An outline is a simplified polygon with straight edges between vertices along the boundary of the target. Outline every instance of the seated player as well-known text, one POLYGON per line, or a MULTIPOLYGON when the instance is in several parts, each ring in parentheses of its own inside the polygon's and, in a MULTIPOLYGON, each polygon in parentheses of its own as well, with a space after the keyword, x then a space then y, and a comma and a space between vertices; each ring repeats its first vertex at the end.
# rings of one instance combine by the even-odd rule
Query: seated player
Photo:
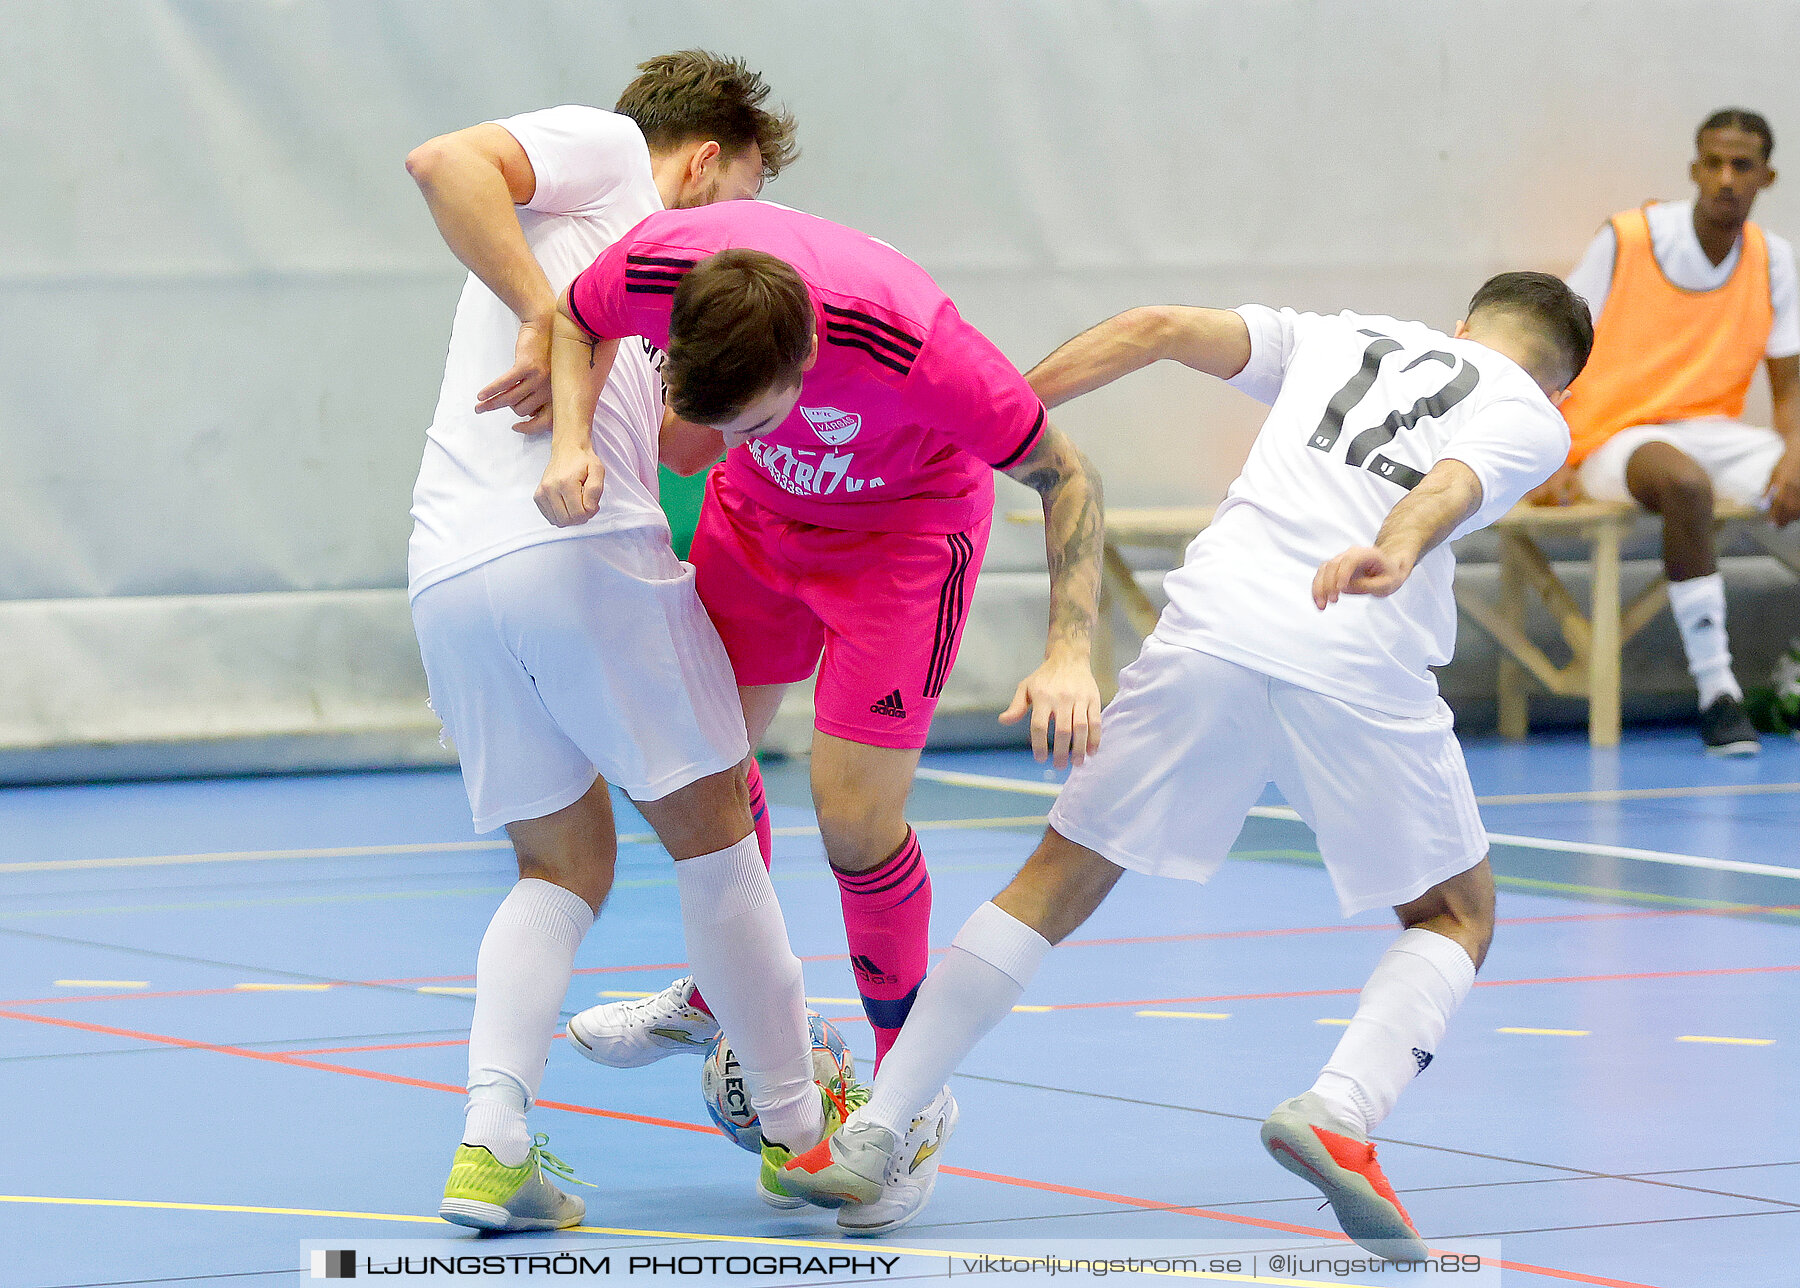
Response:
POLYGON ((494 916, 478 953, 465 1128, 439 1211, 449 1221, 496 1231, 556 1228, 580 1222, 585 1206, 543 1174, 568 1174, 527 1129, 578 947, 610 889, 617 846, 607 780, 631 795, 675 859, 690 957, 731 1033, 765 1131, 774 1139, 812 1144, 829 1120, 814 1088, 800 971, 757 849, 742 768, 748 748, 726 655, 671 544, 657 499, 656 454, 662 410, 658 378, 641 348, 620 357, 606 382, 557 392, 586 404, 564 421, 611 472, 591 521, 573 529, 546 524, 531 496, 550 456, 548 439, 507 433, 508 409, 537 429, 550 422, 549 343, 557 294, 576 272, 644 217, 665 207, 751 196, 791 158, 792 119, 760 107, 768 89, 741 63, 692 50, 651 60, 620 98, 619 113, 568 105, 472 127, 422 144, 407 160, 447 244, 470 270, 453 325, 444 381, 415 490, 409 576, 414 619, 435 708, 456 742, 477 831, 507 827, 521 876, 494 916))
POLYGON ((1598 234, 1567 282, 1590 303, 1596 321, 1594 357, 1563 408, 1574 438, 1569 464, 1533 498, 1543 503, 1562 503, 1580 492, 1599 500, 1634 500, 1663 519, 1663 558, 1673 612, 1697 687, 1702 741, 1710 754, 1744 755, 1760 750, 1731 667, 1724 588, 1717 566, 1712 517, 1715 497, 1764 508, 1778 527, 1800 517, 1800 310, 1793 248, 1748 219, 1757 195, 1774 182, 1771 132, 1762 115, 1725 108, 1700 125, 1690 174, 1699 192, 1691 201, 1657 203, 1615 215, 1598 234), (1739 423, 1757 364, 1765 362, 1773 400, 1774 430, 1739 423))
POLYGON ((1449 541, 1494 521, 1566 457, 1567 428, 1553 405, 1585 361, 1593 335, 1586 309, 1561 281, 1540 273, 1507 273, 1482 286, 1453 338, 1418 323, 1344 313, 1332 318, 1261 307, 1135 309, 1076 337, 1029 375, 1051 407, 1161 358, 1173 358, 1273 405, 1241 475, 1166 587, 1170 602, 1106 712, 1105 745, 1069 776, 1041 845, 1008 887, 971 917, 929 978, 864 1107, 824 1144, 787 1165, 784 1187, 824 1205, 898 1202, 917 1189, 909 1173, 915 1151, 896 1148, 917 1112, 982 1037, 1012 1009, 1046 953, 1090 916, 1126 869, 1204 882, 1217 869, 1270 780, 1313 830, 1345 915, 1392 905, 1404 929, 1363 988, 1356 1015, 1312 1089, 1277 1106, 1261 1130, 1269 1153, 1324 1194, 1349 1237, 1390 1259, 1417 1260, 1426 1248, 1379 1168, 1369 1135, 1435 1054, 1449 1018, 1468 993, 1493 935, 1494 887, 1481 820, 1451 720, 1429 667, 1450 659, 1456 626, 1449 541))
MULTIPOLYGON (((670 406, 706 461, 731 448, 712 478, 692 552, 700 593, 733 661, 752 745, 767 727, 787 686, 819 672, 811 774, 821 833, 840 891, 851 958, 881 1060, 927 970, 930 884, 917 838, 903 810, 932 713, 955 658, 992 518, 993 472, 1000 469, 1042 495, 1050 566, 1050 628, 1044 663, 1021 683, 1006 718, 1031 713, 1034 748, 1061 763, 1088 755, 1099 741, 1099 695, 1089 662, 1102 548, 1099 482, 1077 450, 1052 424, 1033 389, 918 266, 887 245, 840 225, 767 203, 739 202, 651 216, 580 275, 565 295, 554 360, 558 382, 635 335, 663 349, 670 406)), ((570 1023, 588 1053, 605 1063, 641 1063, 646 1029, 694 1023, 681 982, 651 1006, 593 1008, 570 1023)), ((553 522, 580 525, 592 512, 594 457, 585 437, 558 428, 539 500, 553 522)), ((942 1087, 926 1118, 953 1122, 956 1104, 942 1087)), ((849 1216, 879 1228, 888 1218, 879 1207, 849 1216)))

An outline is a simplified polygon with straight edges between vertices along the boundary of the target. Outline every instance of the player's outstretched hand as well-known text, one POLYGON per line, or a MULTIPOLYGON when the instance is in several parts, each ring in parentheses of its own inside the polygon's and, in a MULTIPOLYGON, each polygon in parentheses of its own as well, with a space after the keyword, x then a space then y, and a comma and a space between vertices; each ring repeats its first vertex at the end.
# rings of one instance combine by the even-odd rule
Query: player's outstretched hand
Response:
POLYGON ((1058 769, 1081 763, 1100 748, 1102 706, 1098 686, 1086 659, 1056 657, 1047 660, 1019 684, 1012 703, 998 718, 1004 724, 1015 724, 1029 712, 1034 758, 1042 763, 1049 755, 1058 769))
POLYGON ((512 427, 519 433, 534 434, 551 429, 552 417, 550 353, 551 349, 551 326, 524 321, 520 326, 515 351, 515 363, 509 370, 477 393, 476 412, 484 413, 508 406, 523 418, 512 427))
POLYGON ((1402 562, 1376 546, 1349 549, 1321 565, 1313 579, 1312 593, 1316 607, 1322 611, 1344 594, 1365 594, 1383 597, 1390 595, 1404 583, 1411 571, 1411 565, 1402 562))
POLYGON ((586 522, 597 513, 604 486, 605 468, 589 446, 573 448, 566 455, 555 452, 533 497, 541 513, 553 524, 560 527, 575 526, 586 522))

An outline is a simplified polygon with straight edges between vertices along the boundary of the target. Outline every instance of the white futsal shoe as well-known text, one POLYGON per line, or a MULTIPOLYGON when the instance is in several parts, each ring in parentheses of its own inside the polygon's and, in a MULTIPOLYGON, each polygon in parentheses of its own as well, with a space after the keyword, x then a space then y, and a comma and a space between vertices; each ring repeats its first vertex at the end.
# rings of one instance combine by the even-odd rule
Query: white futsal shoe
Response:
POLYGON ((646 997, 604 1004, 580 1012, 568 1022, 567 1031, 573 1047, 588 1059, 607 1066, 619 1068, 640 1067, 680 1053, 704 1055, 721 1030, 715 1018, 691 1004, 695 988, 692 976, 678 979, 662 992, 646 997))
POLYGON ((887 1128, 862 1120, 859 1113, 811 1151, 788 1162, 781 1176, 783 1188, 817 1206, 838 1209, 837 1226, 847 1235, 865 1237, 886 1234, 911 1222, 925 1206, 935 1189, 941 1152, 960 1119, 957 1101, 946 1086, 900 1138, 887 1128))

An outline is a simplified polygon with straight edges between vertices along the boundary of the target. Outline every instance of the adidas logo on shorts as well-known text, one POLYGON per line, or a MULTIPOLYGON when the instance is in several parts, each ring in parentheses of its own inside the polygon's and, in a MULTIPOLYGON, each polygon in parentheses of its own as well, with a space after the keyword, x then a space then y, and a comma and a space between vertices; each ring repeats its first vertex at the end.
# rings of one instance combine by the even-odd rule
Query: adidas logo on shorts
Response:
POLYGON ((900 691, 896 689, 891 693, 870 706, 871 713, 903 720, 907 714, 900 691))

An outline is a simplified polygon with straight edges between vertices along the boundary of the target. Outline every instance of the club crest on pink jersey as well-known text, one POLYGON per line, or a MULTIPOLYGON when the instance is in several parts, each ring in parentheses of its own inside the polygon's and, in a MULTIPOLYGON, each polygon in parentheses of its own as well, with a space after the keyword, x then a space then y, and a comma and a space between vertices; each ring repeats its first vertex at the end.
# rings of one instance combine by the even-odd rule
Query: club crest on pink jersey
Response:
POLYGON ((811 426, 819 439, 828 445, 835 446, 849 441, 859 432, 862 422, 859 414, 842 411, 833 407, 823 407, 815 408, 802 406, 800 410, 811 426))

